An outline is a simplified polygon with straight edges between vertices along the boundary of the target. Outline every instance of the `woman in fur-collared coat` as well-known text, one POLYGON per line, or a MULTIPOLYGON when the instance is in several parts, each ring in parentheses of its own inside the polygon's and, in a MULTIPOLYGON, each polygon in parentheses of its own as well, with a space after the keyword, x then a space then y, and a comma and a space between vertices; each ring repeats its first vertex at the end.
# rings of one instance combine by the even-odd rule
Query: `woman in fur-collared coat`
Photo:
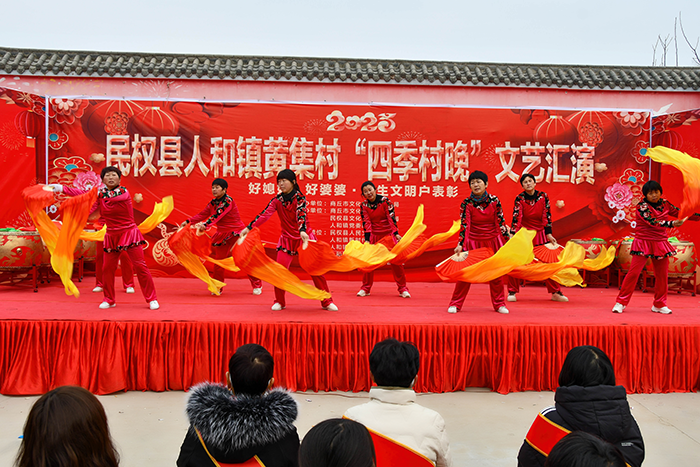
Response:
POLYGON ((177 467, 191 467, 216 466, 220 463, 235 464, 251 461, 257 461, 266 467, 298 467, 299 438, 294 423, 298 414, 297 403, 286 390, 278 388, 269 390, 274 381, 272 377, 272 357, 264 348, 256 344, 246 344, 238 349, 230 361, 227 376, 228 387, 220 384, 202 383, 192 388, 186 409, 190 424, 177 461, 177 467))

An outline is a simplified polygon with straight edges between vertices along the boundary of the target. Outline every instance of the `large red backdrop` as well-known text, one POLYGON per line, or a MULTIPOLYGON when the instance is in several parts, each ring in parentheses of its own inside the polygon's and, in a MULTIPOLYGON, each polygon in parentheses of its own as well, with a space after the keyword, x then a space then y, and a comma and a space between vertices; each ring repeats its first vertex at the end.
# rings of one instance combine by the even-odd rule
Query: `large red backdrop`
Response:
MULTIPOLYGON (((652 141, 698 155, 696 113, 688 112, 652 122, 649 113, 641 111, 620 111, 474 108, 371 105, 102 100, 44 97, 3 89, 15 112, 30 111, 48 122, 47 159, 43 161, 43 148, 36 151, 40 169, 47 163, 48 182, 80 185, 90 172, 98 172, 106 165, 118 165, 123 171, 122 183, 131 191, 139 218, 150 214, 154 202, 171 193, 175 199, 175 213, 148 237, 149 266, 160 275, 185 275, 164 241, 181 221, 201 210, 211 197, 210 186, 215 177, 225 178, 245 222, 252 220, 276 192, 275 174, 285 167, 295 171, 309 202, 310 220, 319 237, 340 251, 349 240, 363 238, 358 208, 361 182, 372 180, 395 203, 402 232, 407 229, 419 204, 424 204, 429 235, 447 229, 458 216, 461 200, 469 194, 468 174, 479 169, 489 174, 489 191, 500 198, 509 222, 515 196, 522 190, 517 180, 524 171, 537 175, 538 188, 550 194, 555 235, 559 240, 596 237, 610 239, 629 233, 635 205, 641 197, 641 187, 650 177, 650 162, 639 152, 652 141)), ((434 253, 407 265, 425 280, 437 279, 431 270, 436 258, 446 253, 434 253)), ((275 243, 279 231, 276 219, 263 226, 263 240, 275 243)), ((676 169, 656 169, 663 182, 678 177, 676 169)), ((17 213, 2 211, 4 225, 20 224, 17 213)), ((680 188, 666 182, 670 199, 680 203, 680 188)), ((22 161, 23 172, 35 174, 36 161, 22 161)), ((452 249, 454 241, 441 248, 452 249)))

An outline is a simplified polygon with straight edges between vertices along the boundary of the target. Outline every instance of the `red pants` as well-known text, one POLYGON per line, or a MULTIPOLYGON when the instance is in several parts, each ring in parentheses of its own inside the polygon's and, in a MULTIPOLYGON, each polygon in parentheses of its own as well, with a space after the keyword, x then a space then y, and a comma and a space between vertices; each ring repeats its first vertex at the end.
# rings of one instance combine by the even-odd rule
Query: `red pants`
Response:
MULTIPOLYGON (((648 258, 638 255, 633 255, 632 258, 630 268, 622 283, 616 302, 626 306, 630 301, 639 277, 648 258)), ((665 257, 659 260, 652 258, 652 262, 655 278, 655 291, 653 305, 658 308, 666 306, 668 290, 668 270, 669 258, 665 257)))
MULTIPOLYGON (((233 246, 239 237, 234 235, 232 238, 228 240, 225 244, 217 246, 212 246, 212 258, 217 259, 223 259, 229 257, 233 246)), ((224 282, 225 269, 218 265, 214 265, 213 278, 219 281, 224 282)), ((261 280, 252 276, 248 275, 252 288, 261 288, 263 284, 261 280)))
POLYGON ((129 257, 134 268, 145 300, 149 302, 157 299, 153 280, 150 272, 146 264, 142 246, 138 245, 127 249, 122 252, 104 252, 103 276, 104 288, 103 286, 104 300, 111 304, 115 303, 115 273, 119 259, 121 253, 126 253, 129 257))
MULTIPOLYGON (((405 291, 408 291, 406 280, 405 273, 403 265, 398 265, 390 264, 392 271, 397 287, 399 294, 405 291)), ((375 271, 371 271, 363 274, 362 286, 361 289, 368 293, 369 293, 373 284, 374 274, 375 271)))
MULTIPOLYGON (((502 277, 489 282, 491 300, 493 307, 496 311, 501 307, 505 306, 505 298, 503 278, 502 277)), ((453 294, 449 304, 449 306, 455 306, 459 312, 461 309, 472 284, 465 282, 456 282, 453 294)))
MULTIPOLYGON (((119 261, 121 269, 122 284, 125 289, 129 287, 134 287, 133 270, 128 254, 122 252, 119 258, 119 261)), ((96 242, 96 263, 95 267, 96 279, 96 287, 103 287, 103 257, 104 253, 103 248, 103 242, 96 242)))
MULTIPOLYGON (((278 250, 276 261, 287 269, 292 262, 293 256, 281 250, 278 250)), ((331 292, 324 277, 322 276, 311 276, 315 287, 321 290, 331 292)), ((282 307, 286 306, 285 295, 285 290, 275 287, 275 303, 279 303, 282 307)), ((321 300, 321 306, 325 307, 333 303, 332 298, 321 300)))
MULTIPOLYGON (((520 290, 520 279, 514 278, 508 275, 508 280, 507 284, 509 293, 518 293, 520 290)), ((553 294, 561 291, 560 285, 552 279, 546 279, 545 283, 548 293, 553 294)))

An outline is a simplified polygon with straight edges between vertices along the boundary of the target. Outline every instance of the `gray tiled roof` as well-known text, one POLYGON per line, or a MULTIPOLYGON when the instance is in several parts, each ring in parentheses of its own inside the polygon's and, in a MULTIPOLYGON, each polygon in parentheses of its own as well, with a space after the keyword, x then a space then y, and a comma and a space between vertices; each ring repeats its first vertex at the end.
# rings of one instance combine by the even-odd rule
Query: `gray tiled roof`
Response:
POLYGON ((566 88, 575 89, 608 89, 700 91, 700 67, 662 67, 546 65, 356 59, 162 54, 17 49, 0 47, 0 74, 69 77, 119 77, 140 78, 251 80, 299 82, 366 83, 397 84, 566 88))

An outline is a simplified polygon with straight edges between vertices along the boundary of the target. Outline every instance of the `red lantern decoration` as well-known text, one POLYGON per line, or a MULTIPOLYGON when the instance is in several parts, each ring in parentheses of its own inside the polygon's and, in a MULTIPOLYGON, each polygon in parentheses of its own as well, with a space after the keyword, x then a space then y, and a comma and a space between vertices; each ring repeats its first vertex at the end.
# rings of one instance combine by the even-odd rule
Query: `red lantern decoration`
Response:
POLYGON ((613 153, 618 141, 619 133, 615 122, 603 112, 595 111, 579 111, 568 117, 567 121, 574 125, 577 131, 579 143, 585 144, 596 147, 596 156, 601 157, 605 157, 613 153))
POLYGON ((544 144, 548 143, 557 144, 564 144, 569 145, 575 142, 577 137, 577 132, 575 127, 561 116, 551 116, 546 120, 542 121, 533 132, 534 141, 544 144))
POLYGON ((81 120, 84 133, 89 136, 92 140, 101 145, 106 145, 106 137, 108 133, 107 128, 111 128, 107 124, 107 120, 114 115, 124 115, 130 119, 134 115, 144 110, 143 106, 135 102, 126 100, 111 100, 101 102, 97 104, 89 106, 81 120))
POLYGON ((27 139, 26 143, 27 147, 35 147, 35 143, 34 139, 40 135, 44 128, 44 119, 31 110, 21 110, 16 116, 14 122, 15 126, 20 133, 24 135, 27 139))
POLYGON ((171 114, 159 107, 148 107, 143 110, 132 117, 129 123, 129 134, 138 134, 142 136, 177 136, 179 128, 179 121, 171 114))
POLYGON ((672 130, 667 130, 652 136, 652 146, 663 146, 672 149, 679 150, 683 145, 683 139, 681 135, 677 132, 672 130))

